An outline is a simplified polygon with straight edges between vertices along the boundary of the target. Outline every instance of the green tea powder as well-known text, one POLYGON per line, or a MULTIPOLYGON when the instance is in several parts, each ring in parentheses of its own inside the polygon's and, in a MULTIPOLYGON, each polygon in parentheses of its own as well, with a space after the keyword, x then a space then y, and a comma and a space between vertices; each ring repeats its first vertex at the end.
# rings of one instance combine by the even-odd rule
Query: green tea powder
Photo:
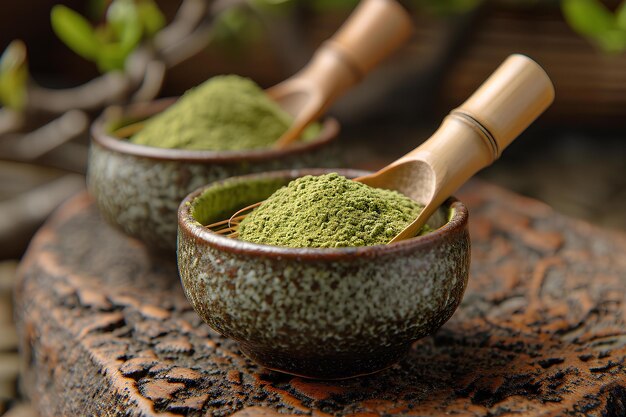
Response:
POLYGON ((306 176, 295 180, 278 190, 245 218, 239 226, 239 239, 259 243, 279 246, 328 248, 333 247, 367 246, 387 243, 417 217, 423 207, 402 194, 395 191, 373 188, 334 173, 320 176, 306 176))
MULTIPOLYGON (((202 150, 229 151, 270 147, 288 128, 292 122, 292 118, 267 96, 259 86, 249 79, 234 75, 215 76, 187 92, 174 104, 164 111, 149 119, 143 129, 129 139, 132 143, 165 148, 178 148, 202 150)), ((303 137, 308 138, 319 132, 319 125, 310 129, 303 137)))

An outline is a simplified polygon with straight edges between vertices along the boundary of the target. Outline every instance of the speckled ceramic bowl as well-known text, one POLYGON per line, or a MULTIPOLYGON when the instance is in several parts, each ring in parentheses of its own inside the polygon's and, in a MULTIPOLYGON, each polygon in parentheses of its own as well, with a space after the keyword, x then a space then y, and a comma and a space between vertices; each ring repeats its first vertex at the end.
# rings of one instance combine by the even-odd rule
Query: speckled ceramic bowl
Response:
POLYGON ((123 126, 146 118, 163 110, 173 103, 176 99, 165 99, 147 103, 137 104, 124 109, 111 107, 93 124, 88 173, 88 186, 105 218, 131 236, 138 238, 152 248, 176 250, 176 212, 181 200, 194 189, 211 182, 233 176, 279 169, 337 166, 337 153, 334 145, 339 129, 338 121, 331 118, 325 120, 321 133, 317 139, 282 150, 273 149, 223 152, 159 148, 139 145, 112 136, 109 132, 123 126))
MULTIPOLYGON (((268 197, 273 191, 301 175, 334 172, 329 170, 293 170, 236 177, 201 188, 186 197, 179 209, 178 262, 181 279, 187 296, 199 315, 218 332, 239 342, 242 351, 255 361, 268 368, 306 377, 336 379, 376 372, 398 361, 408 350, 412 342, 434 331, 449 319, 461 301, 467 282, 470 258, 470 243, 467 228, 467 208, 459 201, 450 198, 428 223, 437 230, 427 235, 388 245, 352 248, 324 249, 290 248, 255 244, 215 234, 202 226, 224 218, 239 208, 268 197)), ((339 171, 343 175, 353 178, 363 172, 339 171)))

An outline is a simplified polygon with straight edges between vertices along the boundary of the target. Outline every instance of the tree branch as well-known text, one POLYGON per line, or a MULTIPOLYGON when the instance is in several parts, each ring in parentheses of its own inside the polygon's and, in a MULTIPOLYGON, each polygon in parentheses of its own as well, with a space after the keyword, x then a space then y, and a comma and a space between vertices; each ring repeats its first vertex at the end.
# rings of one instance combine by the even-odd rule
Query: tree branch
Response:
POLYGON ((154 45, 157 50, 163 50, 168 48, 175 44, 179 44, 181 40, 185 38, 200 24, 207 14, 208 9, 206 0, 184 0, 181 4, 173 21, 159 32, 154 39, 154 45))
POLYGON ((0 136, 9 133, 20 130, 24 124, 24 115, 23 113, 6 108, 0 108, 0 136))
POLYGON ((7 135, 0 145, 0 157, 22 161, 30 161, 38 158, 78 136, 86 131, 90 120, 84 112, 77 110, 70 110, 47 124, 31 132, 24 134, 7 135))
POLYGON ((96 110, 108 105, 121 101, 128 95, 131 85, 130 81, 124 73, 120 72, 110 72, 102 75, 80 86, 66 89, 48 89, 35 84, 31 84, 28 89, 28 102, 27 106, 29 111, 44 111, 44 112, 61 114, 73 109, 86 110, 84 111, 96 110))
POLYGON ((22 252, 30 237, 56 207, 65 201, 71 196, 84 188, 84 177, 74 174, 68 174, 47 184, 28 191, 11 199, 0 202, 0 252, 3 256, 7 254, 18 255, 22 252))

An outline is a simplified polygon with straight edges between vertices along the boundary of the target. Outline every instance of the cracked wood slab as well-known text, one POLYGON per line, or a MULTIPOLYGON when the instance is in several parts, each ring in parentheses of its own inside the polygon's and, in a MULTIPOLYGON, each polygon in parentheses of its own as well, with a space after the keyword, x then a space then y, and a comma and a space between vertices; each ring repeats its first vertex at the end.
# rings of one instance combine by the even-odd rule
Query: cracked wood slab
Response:
POLYGON ((484 183, 472 182, 458 195, 469 206, 472 243, 472 266, 468 289, 459 311, 434 335, 417 342, 407 358, 397 365, 376 375, 337 382, 311 381, 260 369, 240 354, 235 343, 217 335, 196 316, 182 293, 174 264, 149 256, 140 243, 124 237, 103 223, 87 194, 73 199, 38 233, 21 265, 17 291, 17 317, 25 370, 23 384, 42 416, 73 415, 175 416, 234 415, 241 417, 274 417, 278 415, 351 416, 365 417, 378 415, 535 416, 583 415, 613 417, 626 415, 626 238, 559 215, 545 205, 484 183))

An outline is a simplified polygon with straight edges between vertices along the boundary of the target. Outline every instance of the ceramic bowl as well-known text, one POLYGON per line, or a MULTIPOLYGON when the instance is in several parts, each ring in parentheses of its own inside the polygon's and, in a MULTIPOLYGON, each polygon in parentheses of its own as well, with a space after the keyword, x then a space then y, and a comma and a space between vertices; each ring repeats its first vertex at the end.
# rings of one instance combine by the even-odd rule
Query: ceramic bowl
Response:
POLYGON ((449 319, 461 301, 467 282, 470 259, 470 242, 467 228, 468 214, 466 207, 459 200, 449 199, 428 223, 438 229, 429 234, 389 245, 331 249, 291 248, 256 244, 218 235, 201 226, 225 218, 238 209, 266 198, 275 190, 301 175, 337 172, 353 179, 364 172, 333 170, 295 170, 235 177, 202 188, 187 196, 179 208, 178 267, 185 293, 198 314, 213 328, 222 334, 239 342, 241 350, 254 361, 267 368, 310 378, 337 379, 376 372, 397 362, 408 350, 413 341, 433 332, 449 319))
POLYGON ((88 171, 88 187, 104 217, 129 235, 138 238, 152 248, 175 251, 176 245, 176 212, 181 200, 189 193, 200 186, 228 177, 250 173, 281 169, 336 166, 338 154, 334 145, 339 129, 338 121, 331 118, 325 120, 318 139, 282 150, 272 149, 222 152, 160 148, 134 144, 113 136, 108 132, 149 117, 163 110, 173 103, 176 99, 164 99, 122 108, 110 108, 93 124, 88 171))

